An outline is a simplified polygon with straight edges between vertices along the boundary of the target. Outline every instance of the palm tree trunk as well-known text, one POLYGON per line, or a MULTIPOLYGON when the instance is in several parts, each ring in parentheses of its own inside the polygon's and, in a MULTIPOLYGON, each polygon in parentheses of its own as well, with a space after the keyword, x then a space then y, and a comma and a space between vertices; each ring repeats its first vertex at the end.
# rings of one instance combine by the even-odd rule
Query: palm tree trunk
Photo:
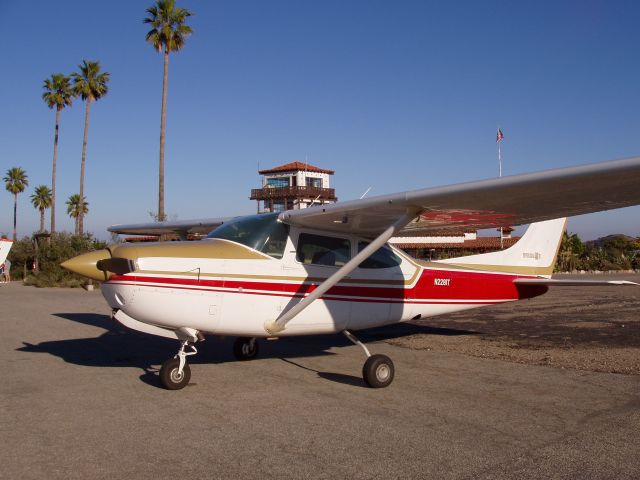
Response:
POLYGON ((164 57, 163 89, 162 96, 161 118, 160 137, 159 170, 159 186, 158 209, 158 221, 165 221, 164 196, 164 155, 165 137, 166 115, 166 104, 167 90, 169 53, 167 48, 165 48, 164 57))
MULTIPOLYGON (((85 168, 86 150, 88 135, 88 123, 91 99, 87 97, 86 104, 84 133, 82 152, 81 166, 80 183, 80 202, 83 202, 84 198, 84 184, 85 168)), ((80 211, 77 222, 77 230, 76 235, 83 235, 83 213, 84 212, 80 211)))
MULTIPOLYGON (((59 117, 61 108, 57 108, 56 111, 55 129, 54 142, 53 158, 52 177, 52 188, 51 211, 51 225, 50 227, 51 233, 55 233, 55 213, 56 191, 56 172, 57 150, 58 139, 59 129, 59 117)), ((41 225, 41 231, 43 228, 41 225)))
POLYGON ((44 208, 41 208, 40 211, 40 231, 41 233, 44 232, 45 227, 44 224, 45 220, 44 219, 44 208))
POLYGON ((13 231, 13 241, 15 242, 17 239, 16 227, 17 209, 17 194, 18 193, 14 194, 14 212, 13 231))

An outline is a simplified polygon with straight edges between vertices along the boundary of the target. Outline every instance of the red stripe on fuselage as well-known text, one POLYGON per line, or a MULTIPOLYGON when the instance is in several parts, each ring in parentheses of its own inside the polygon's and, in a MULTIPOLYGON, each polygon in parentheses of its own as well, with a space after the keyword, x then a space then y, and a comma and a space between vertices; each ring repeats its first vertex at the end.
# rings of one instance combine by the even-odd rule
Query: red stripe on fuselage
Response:
MULTIPOLYGON (((382 298, 386 301, 418 301, 423 298, 431 301, 462 300, 475 302, 502 300, 514 300, 539 296, 547 291, 547 286, 525 285, 514 285, 513 280, 520 277, 516 275, 494 274, 490 273, 423 269, 417 282, 413 287, 367 286, 358 286, 339 284, 330 289, 322 298, 326 299, 333 296, 348 297, 341 300, 348 300, 352 296, 354 301, 375 301, 382 298)), ((250 294, 268 295, 294 297, 310 294, 320 282, 290 283, 257 281, 253 279, 208 279, 178 278, 158 276, 140 276, 128 274, 126 275, 113 275, 109 281, 113 283, 133 282, 139 285, 158 284, 170 288, 205 289, 214 291, 239 290, 251 290, 250 294)))

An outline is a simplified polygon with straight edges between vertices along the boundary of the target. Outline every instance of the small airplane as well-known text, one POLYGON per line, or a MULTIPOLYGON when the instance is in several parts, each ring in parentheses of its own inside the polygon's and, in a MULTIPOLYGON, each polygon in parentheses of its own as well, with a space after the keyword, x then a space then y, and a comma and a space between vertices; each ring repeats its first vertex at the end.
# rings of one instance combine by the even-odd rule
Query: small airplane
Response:
POLYGON ((555 280, 551 276, 565 225, 565 217, 640 204, 640 157, 626 159, 405 192, 275 213, 231 218, 112 226, 108 231, 127 234, 178 233, 183 239, 190 233, 211 232, 201 241, 114 245, 67 260, 62 267, 103 283, 101 290, 117 321, 135 330, 181 341, 178 353, 163 364, 159 375, 162 386, 175 391, 187 385, 192 375, 186 358, 198 352, 194 344, 208 334, 238 337, 233 347, 236 358, 247 361, 258 356, 258 339, 285 336, 340 333, 362 348, 367 358, 361 374, 368 387, 387 387, 394 379, 395 367, 389 356, 371 353, 351 331, 535 297, 556 285, 585 285, 636 284, 632 282, 555 280), (530 224, 522 238, 513 247, 495 252, 427 262, 418 261, 386 242, 419 215, 426 228, 436 231, 491 228, 530 224))

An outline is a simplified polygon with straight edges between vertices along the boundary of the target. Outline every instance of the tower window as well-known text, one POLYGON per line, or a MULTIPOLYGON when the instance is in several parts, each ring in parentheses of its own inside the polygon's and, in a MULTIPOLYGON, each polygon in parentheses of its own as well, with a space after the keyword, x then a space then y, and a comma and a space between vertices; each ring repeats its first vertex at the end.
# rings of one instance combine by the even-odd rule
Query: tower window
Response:
POLYGON ((311 178, 307 177, 306 180, 306 186, 311 187, 318 188, 322 188, 322 179, 320 178, 311 178))

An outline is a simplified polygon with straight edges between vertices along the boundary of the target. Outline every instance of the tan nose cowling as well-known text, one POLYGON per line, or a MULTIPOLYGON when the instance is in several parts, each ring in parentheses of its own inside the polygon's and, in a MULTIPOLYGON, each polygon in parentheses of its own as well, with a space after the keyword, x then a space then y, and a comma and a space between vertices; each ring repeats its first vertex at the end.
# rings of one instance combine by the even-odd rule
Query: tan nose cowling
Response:
POLYGON ((101 270, 97 267, 97 263, 102 260, 110 259, 112 254, 106 249, 99 250, 90 252, 77 256, 66 261, 61 264, 62 267, 70 271, 97 281, 107 281, 111 275, 110 272, 101 270))

